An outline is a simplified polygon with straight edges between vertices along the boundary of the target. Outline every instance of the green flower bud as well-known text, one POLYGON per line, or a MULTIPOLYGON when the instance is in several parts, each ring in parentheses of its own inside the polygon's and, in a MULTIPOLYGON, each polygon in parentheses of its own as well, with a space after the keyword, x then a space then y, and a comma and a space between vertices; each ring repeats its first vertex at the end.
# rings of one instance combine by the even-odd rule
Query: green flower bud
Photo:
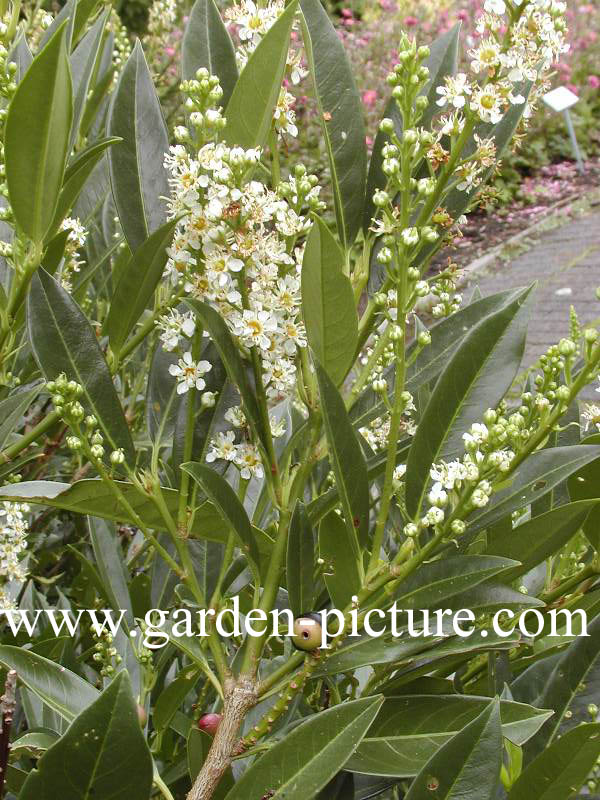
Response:
POLYGON ((431 344, 431 335, 429 331, 421 331, 417 337, 417 341, 419 346, 423 347, 427 346, 431 344))
POLYGON ((560 354, 564 356, 570 356, 576 353, 577 349, 576 345, 573 341, 569 339, 564 338, 560 340, 558 347, 560 354))
POLYGON ((392 119, 388 118, 383 118, 380 123, 379 128, 383 133, 390 134, 394 132, 394 124, 392 119))

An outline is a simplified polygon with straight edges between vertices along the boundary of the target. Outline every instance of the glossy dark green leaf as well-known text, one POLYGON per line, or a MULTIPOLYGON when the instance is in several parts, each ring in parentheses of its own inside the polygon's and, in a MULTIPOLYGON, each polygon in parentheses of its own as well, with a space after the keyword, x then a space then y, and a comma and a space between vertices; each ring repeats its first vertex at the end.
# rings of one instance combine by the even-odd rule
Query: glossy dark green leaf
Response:
POLYGON ((506 578, 511 580, 527 572, 538 564, 559 551, 575 534, 583 524, 591 511, 598 503, 593 500, 585 500, 560 506, 544 514, 539 515, 513 529, 489 533, 486 551, 490 555, 504 556, 520 561, 521 565, 510 571, 506 578))
POLYGON ((158 697, 152 714, 153 728, 158 731, 165 729, 170 723, 177 710, 181 707, 185 699, 194 687, 198 680, 198 674, 194 668, 184 671, 175 678, 161 693, 158 697))
POLYGON ((405 800, 423 800, 431 798, 435 800, 479 800, 483 797, 493 798, 498 790, 500 783, 500 771, 502 764, 502 733, 499 701, 496 699, 474 720, 461 730, 428 761, 416 777, 407 795, 405 800))
POLYGON ((365 546, 367 542, 369 515, 369 489, 366 464, 359 441, 348 417, 343 400, 324 368, 317 361, 315 364, 320 394, 324 425, 329 448, 329 454, 339 496, 349 533, 355 532, 361 545, 365 546))
POLYGON ((229 379, 239 390, 245 415, 258 438, 265 442, 265 433, 255 394, 249 383, 245 364, 229 330, 225 322, 219 313, 209 305, 199 301, 188 299, 187 303, 199 318, 204 328, 208 330, 226 369, 229 379))
MULTIPOLYGON (((580 636, 573 640, 566 650, 560 655, 546 679, 539 695, 536 699, 535 705, 553 709, 555 713, 528 744, 526 754, 528 760, 536 756, 556 738, 563 718, 578 690, 588 674, 597 663, 600 655, 600 616, 592 620, 587 627, 588 636, 580 636)), ((519 697, 520 688, 518 683, 511 686, 515 697, 519 697)))
POLYGON ((177 393, 177 381, 168 371, 171 364, 176 363, 177 355, 164 350, 160 341, 156 346, 152 360, 147 383, 146 406, 146 421, 149 435, 154 443, 166 444, 173 435, 180 401, 180 397, 177 393))
POLYGON ((79 43, 70 57, 70 61, 73 83, 73 119, 70 140, 70 149, 74 146, 79 135, 79 127, 88 98, 93 75, 103 42, 104 28, 109 14, 103 13, 95 22, 79 43))
POLYGON ((41 390, 40 384, 23 389, 19 391, 14 391, 6 398, 0 402, 0 450, 4 447, 10 436, 18 430, 23 417, 30 405, 34 402, 41 390))
POLYGON ((328 157, 338 233, 344 248, 351 246, 360 228, 365 192, 367 156, 362 104, 342 42, 320 0, 301 0, 303 38, 318 108, 319 119, 328 157))
POLYGON ((115 353, 119 353, 127 337, 133 330, 135 325, 153 297, 156 288, 163 275, 168 256, 167 251, 173 237, 174 230, 178 220, 173 218, 152 233, 148 238, 134 253, 122 271, 111 301, 110 309, 105 325, 105 330, 108 335, 111 348, 115 353))
POLYGON ((302 310, 309 344, 319 361, 337 386, 343 381, 354 362, 358 336, 358 321, 353 292, 349 278, 344 274, 345 256, 324 222, 317 218, 310 232, 304 252, 301 277, 302 293, 302 310))
POLYGON ((519 563, 510 559, 491 556, 463 555, 464 556, 447 557, 424 564, 401 583, 395 597, 400 609, 426 609, 439 606, 453 596, 472 588, 494 576, 516 567, 519 563))
MULTIPOLYGON (((443 84, 446 76, 453 75, 456 71, 458 56, 460 23, 436 39, 430 46, 430 56, 424 63, 430 71, 429 81, 421 93, 428 97, 429 105, 419 123, 420 127, 428 128, 432 118, 438 109, 436 101, 439 97, 436 91, 437 87, 443 84)), ((389 140, 389 135, 377 130, 369 165, 363 225, 363 231, 367 232, 372 223, 372 218, 375 210, 372 199, 376 190, 385 188, 387 179, 382 170, 382 149, 389 140)), ((392 97, 386 106, 384 117, 393 119, 396 134, 402 138, 402 119, 396 102, 392 97)))
POLYGON ((110 149, 109 156, 110 173, 114 199, 123 231, 131 250, 135 252, 148 238, 155 231, 167 221, 165 198, 170 195, 167 173, 163 163, 165 154, 169 148, 168 134, 160 105, 139 39, 122 72, 112 102, 107 125, 107 134, 120 137, 123 141, 110 149))
POLYGON ((521 774, 509 792, 508 800, 558 800, 558 798, 569 798, 577 793, 590 774, 600 754, 600 724, 587 724, 578 727, 568 732, 542 752, 521 774))
POLYGON ((153 772, 152 759, 139 724, 136 705, 127 673, 121 672, 95 702, 82 712, 73 722, 66 733, 44 754, 28 777, 20 794, 21 800, 54 800, 58 797, 68 800, 96 800, 101 797, 113 800, 148 800, 152 784, 153 772))
POLYGON ((41 268, 32 280, 27 307, 27 317, 30 342, 36 359, 47 380, 54 379, 61 373, 80 384, 84 391, 82 401, 88 413, 95 413, 111 451, 122 447, 130 464, 134 459, 133 444, 120 402, 107 365, 95 335, 85 315, 67 292, 41 268))
MULTIPOLYGON (((445 663, 450 659, 462 658, 465 654, 470 657, 475 653, 484 651, 509 649, 519 642, 520 636, 517 632, 503 638, 487 629, 488 636, 484 638, 479 634, 468 637, 448 636, 440 637, 406 637, 406 626, 399 625, 405 637, 400 639, 388 637, 374 638, 365 634, 361 637, 349 639, 347 644, 328 658, 319 669, 318 674, 329 675, 355 670, 360 667, 378 664, 395 664, 398 670, 403 672, 383 685, 381 691, 385 694, 394 695, 403 692, 405 684, 414 681, 413 674, 406 676, 405 672, 410 670, 425 674, 432 671, 437 661, 445 663)), ((370 620, 374 630, 383 625, 376 615, 370 620)), ((432 632, 436 623, 432 622, 432 632)))
POLYGON ((122 610, 126 612, 125 618, 130 626, 133 622, 133 611, 128 586, 128 574, 121 546, 116 533, 114 524, 100 518, 90 517, 89 524, 90 538, 94 554, 97 569, 104 588, 104 591, 112 609, 119 612, 122 610))
POLYGON ((408 456, 406 478, 406 501, 409 514, 415 516, 421 507, 429 479, 429 471, 432 464, 443 459, 450 459, 463 451, 462 436, 472 424, 479 421, 486 409, 495 407, 504 396, 515 377, 523 355, 529 311, 526 302, 531 290, 525 290, 511 303, 485 318, 473 328, 453 356, 436 384, 429 402, 423 413, 408 456))
POLYGON ((246 800, 268 796, 273 800, 311 800, 345 764, 348 758, 359 744, 381 706, 382 697, 372 697, 341 704, 310 717, 274 746, 264 755, 250 766, 228 794, 226 800, 246 800))
MULTIPOLYGON (((409 695, 386 698, 383 707, 356 752, 346 765, 347 769, 374 775, 403 777, 416 775, 436 752, 450 742, 455 735, 476 719, 489 706, 489 698, 464 695, 409 695)), ((548 718, 551 712, 511 701, 501 701, 500 714, 502 721, 502 734, 516 744, 524 744, 548 718)))
POLYGON ((298 500, 293 512, 287 544, 286 574, 289 605, 295 617, 299 616, 313 609, 315 588, 314 576, 315 560, 315 548, 314 533, 307 514, 305 505, 298 500))
POLYGON ((73 109, 72 86, 63 26, 44 49, 36 56, 19 85, 9 107, 5 131, 6 176, 11 204, 18 225, 31 240, 41 244, 52 222, 60 193, 68 152, 73 109))
POLYGON ((226 108, 238 78, 238 74, 233 43, 214 0, 196 0, 191 10, 182 45, 182 75, 184 79, 193 79, 198 68, 206 68, 210 74, 218 76, 223 93, 222 104, 226 108))
POLYGON ((319 556, 324 561, 322 574, 334 608, 343 609, 350 605, 352 596, 357 595, 362 586, 361 557, 354 529, 349 535, 349 529, 340 515, 333 511, 324 517, 319 526, 319 556))
MULTIPOLYGON (((571 499, 578 500, 600 498, 600 459, 596 459, 570 477, 568 483, 568 493, 571 499)), ((583 526, 584 532, 596 551, 600 551, 600 508, 596 508, 590 513, 583 526)), ((600 434, 592 434, 584 439, 580 444, 591 445, 600 445, 600 434)))
POLYGON ((189 462, 181 465, 181 469, 188 473, 199 485, 212 502, 225 523, 236 535, 242 549, 254 563, 258 564, 258 550, 256 541, 250 521, 243 506, 232 487, 219 475, 212 469, 205 465, 193 462, 189 462))
POLYGON ((114 137, 108 137, 98 141, 78 154, 77 158, 67 167, 54 218, 50 230, 50 235, 57 230, 62 222, 74 205, 88 180, 107 149, 122 140, 114 137))
POLYGON ((515 510, 526 507, 543 496, 587 464, 600 457, 600 446, 583 446, 577 445, 545 449, 535 452, 518 466, 505 487, 493 495, 488 506, 470 519, 468 530, 470 535, 494 524, 515 510))
POLYGON ((0 645, 0 663, 8 669, 16 670, 20 682, 30 689, 42 702, 69 722, 71 721, 99 697, 99 693, 90 683, 61 665, 23 648, 9 645, 0 645))
MULTIPOLYGON (((16 502, 17 498, 23 502, 48 506, 107 519, 117 522, 135 524, 128 511, 122 507, 109 487, 101 479, 84 479, 72 484, 50 481, 33 481, 7 485, 0 488, 0 497, 16 502)), ((141 494, 133 484, 119 481, 117 486, 131 507, 147 526, 159 530, 165 530, 165 523, 152 500, 141 494)), ((195 512, 191 533, 196 536, 219 542, 226 542, 228 533, 222 529, 221 519, 215 508, 209 503, 203 503, 195 512)), ((178 491, 162 486, 162 493, 167 507, 173 516, 177 516, 178 500, 178 491)))
POLYGON ((230 146, 237 145, 247 149, 261 146, 265 143, 273 121, 273 115, 281 89, 289 46, 291 29, 298 6, 297 0, 292 0, 283 13, 267 32, 251 55, 236 84, 226 108, 227 123, 224 132, 224 139, 230 146))

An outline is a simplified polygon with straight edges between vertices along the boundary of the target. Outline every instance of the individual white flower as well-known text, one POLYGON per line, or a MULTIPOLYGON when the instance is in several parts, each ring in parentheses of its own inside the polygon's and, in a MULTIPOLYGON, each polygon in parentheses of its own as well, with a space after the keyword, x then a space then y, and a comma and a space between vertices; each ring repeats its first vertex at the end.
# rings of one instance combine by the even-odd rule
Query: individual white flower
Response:
POLYGON ((268 336, 277 330, 277 321, 271 312, 263 309, 244 309, 243 313, 238 322, 237 334, 250 346, 257 346, 263 350, 268 350, 271 345, 271 340, 268 336))
POLYGON ((398 484, 402 481, 406 473, 406 468, 407 470, 406 464, 402 464, 397 466, 394 470, 393 475, 393 481, 398 484))
POLYGON ((442 487, 441 483, 434 483, 428 495, 428 502, 433 506, 441 507, 445 506, 448 500, 448 496, 446 491, 442 487))
POLYGON ((253 477, 260 478, 264 478, 264 471, 258 450, 255 446, 249 443, 243 443, 237 447, 235 462, 240 469, 240 473, 241 477, 247 480, 253 477))
POLYGON ((229 461, 234 461, 236 456, 235 435, 233 431, 227 431, 225 432, 219 432, 210 444, 210 449, 206 456, 206 461, 211 463, 218 459, 229 461))
POLYGON ((202 360, 198 362, 195 362, 190 351, 186 351, 181 359, 175 364, 170 365, 169 372, 172 376, 177 378, 177 394, 182 394, 193 388, 200 390, 204 389, 206 384, 202 376, 212 369, 210 362, 202 360))
POLYGON ((191 312, 187 312, 183 314, 176 310, 171 310, 167 315, 163 315, 158 319, 157 326, 161 331, 160 338, 163 344, 163 349, 169 352, 175 350, 178 346, 182 336, 190 337, 193 336, 195 329, 195 321, 191 312))
POLYGON ((484 6, 484 10, 489 13, 500 15, 505 14, 506 10, 506 5, 504 0, 485 0, 484 6))
POLYGON ((596 404, 587 404, 583 410, 581 416, 585 423, 583 428, 587 431, 592 424, 600 431, 600 406, 596 404))
POLYGON ((231 423, 234 427, 238 428, 242 428, 246 426, 247 422, 244 412, 242 410, 241 406, 235 406, 230 408, 225 412, 224 417, 227 421, 231 423))
POLYGON ((448 103, 455 108, 460 109, 464 107, 466 103, 466 97, 472 93, 472 89, 465 73, 459 73, 455 76, 448 76, 444 86, 438 86, 436 91, 440 96, 437 101, 438 106, 443 107, 448 103))
POLYGON ((503 113, 502 99, 493 84, 488 84, 485 86, 481 87, 475 91, 470 102, 470 106, 471 110, 476 112, 482 121, 494 124, 498 123, 502 119, 503 113))
POLYGON ((475 49, 470 51, 471 61, 471 67, 475 73, 494 71, 501 63, 501 49, 499 44, 494 38, 487 38, 475 49))

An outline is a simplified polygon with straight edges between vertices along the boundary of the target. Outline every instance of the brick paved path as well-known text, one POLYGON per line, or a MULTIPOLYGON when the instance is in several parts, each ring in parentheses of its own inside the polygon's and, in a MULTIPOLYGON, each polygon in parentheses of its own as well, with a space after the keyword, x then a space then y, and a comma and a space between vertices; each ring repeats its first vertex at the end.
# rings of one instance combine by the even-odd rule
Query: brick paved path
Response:
POLYGON ((536 235, 536 241, 529 250, 509 261, 504 261, 499 258, 482 272, 475 273, 469 281, 470 288, 478 285, 484 296, 510 287, 525 286, 537 281, 535 308, 530 321, 524 365, 531 364, 552 344, 558 341, 560 337, 568 335, 570 305, 574 306, 582 323, 600 322, 600 301, 596 298, 595 291, 600 285, 600 211, 594 211, 585 216, 566 223, 557 228, 536 235))

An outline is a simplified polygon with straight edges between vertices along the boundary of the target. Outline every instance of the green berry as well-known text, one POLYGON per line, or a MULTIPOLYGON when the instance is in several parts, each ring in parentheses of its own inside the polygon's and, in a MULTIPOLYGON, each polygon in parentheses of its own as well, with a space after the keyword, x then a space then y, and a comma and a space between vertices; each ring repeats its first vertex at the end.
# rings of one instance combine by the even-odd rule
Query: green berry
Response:
POLYGON ((294 623, 294 634, 292 638, 293 645, 298 649, 306 651, 312 651, 316 649, 321 645, 322 633, 321 617, 315 613, 310 613, 297 618, 294 623))

